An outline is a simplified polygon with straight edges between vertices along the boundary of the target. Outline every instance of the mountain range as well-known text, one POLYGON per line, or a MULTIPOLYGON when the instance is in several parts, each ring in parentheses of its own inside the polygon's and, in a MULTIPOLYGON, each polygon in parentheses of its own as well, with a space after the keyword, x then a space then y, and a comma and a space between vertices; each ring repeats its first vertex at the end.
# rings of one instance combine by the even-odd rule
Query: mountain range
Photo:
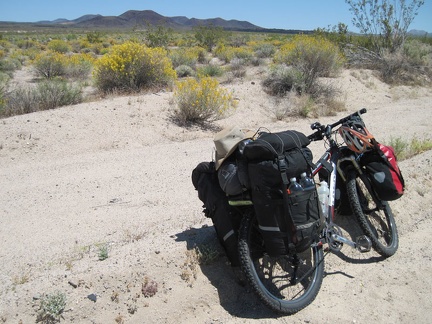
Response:
POLYGON ((118 16, 110 16, 94 15, 88 14, 73 20, 62 19, 58 19, 51 21, 40 21, 33 24, 40 25, 56 25, 83 28, 135 28, 144 27, 147 25, 160 25, 175 29, 189 29, 201 25, 211 25, 231 30, 250 30, 259 31, 265 29, 249 22, 236 20, 227 20, 220 18, 205 19, 189 18, 184 16, 166 17, 151 10, 145 10, 141 11, 135 10, 129 10, 118 16))
POLYGON ((93 29, 120 29, 143 28, 148 25, 161 26, 178 30, 186 30, 200 25, 209 26, 221 27, 226 30, 239 31, 273 32, 278 33, 295 33, 304 32, 308 33, 308 31, 300 30, 270 29, 261 27, 253 24, 247 21, 233 20, 227 20, 220 18, 201 19, 193 18, 188 18, 184 16, 167 17, 159 14, 151 10, 129 10, 118 16, 105 16, 98 14, 88 14, 72 20, 60 18, 52 21, 24 22, 0 22, 0 29, 6 29, 17 28, 18 24, 20 28, 70 28, 93 29))

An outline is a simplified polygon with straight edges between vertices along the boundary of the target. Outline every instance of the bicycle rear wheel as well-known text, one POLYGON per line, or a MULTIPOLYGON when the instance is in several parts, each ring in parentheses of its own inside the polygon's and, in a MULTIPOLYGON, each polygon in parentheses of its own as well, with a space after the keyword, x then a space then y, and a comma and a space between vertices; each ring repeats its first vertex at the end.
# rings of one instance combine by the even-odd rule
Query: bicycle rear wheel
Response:
POLYGON ((385 257, 390 257, 398 250, 398 234, 396 225, 393 214, 388 202, 379 200, 372 190, 367 179, 359 176, 357 172, 349 172, 347 179, 347 193, 353 212, 358 220, 360 226, 366 235, 371 239, 373 248, 381 255, 385 257))
POLYGON ((322 284, 324 269, 323 251, 321 247, 312 247, 301 253, 276 257, 271 257, 265 253, 265 248, 264 243, 259 231, 257 220, 253 211, 246 213, 242 221, 239 234, 239 252, 242 268, 249 283, 262 302, 274 311, 285 314, 292 314, 297 312, 309 305, 316 297, 322 284))

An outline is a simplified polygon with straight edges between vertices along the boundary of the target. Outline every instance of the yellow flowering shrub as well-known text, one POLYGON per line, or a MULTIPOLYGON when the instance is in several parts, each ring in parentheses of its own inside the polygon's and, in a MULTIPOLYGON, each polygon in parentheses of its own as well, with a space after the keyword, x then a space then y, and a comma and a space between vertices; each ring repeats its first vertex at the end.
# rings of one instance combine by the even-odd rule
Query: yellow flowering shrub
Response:
POLYGON ((122 44, 113 46, 110 52, 96 61, 93 74, 96 85, 101 91, 106 92, 114 90, 134 91, 155 86, 166 86, 176 78, 176 74, 169 59, 165 50, 161 48, 148 48, 147 46, 139 44, 135 42, 126 42, 122 44))
POLYGON ((216 79, 210 77, 206 77, 199 80, 192 78, 177 82, 174 94, 174 98, 178 107, 178 108, 175 112, 177 119, 182 123, 195 122, 195 123, 212 121, 220 118, 232 107, 232 94, 227 90, 221 87, 216 79))

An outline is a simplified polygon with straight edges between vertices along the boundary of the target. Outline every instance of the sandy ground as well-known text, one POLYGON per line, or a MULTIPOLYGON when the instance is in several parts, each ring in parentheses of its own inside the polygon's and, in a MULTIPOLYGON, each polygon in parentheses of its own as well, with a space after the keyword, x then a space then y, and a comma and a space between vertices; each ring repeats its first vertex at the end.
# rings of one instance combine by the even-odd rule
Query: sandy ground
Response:
MULTIPOLYGON (((400 163, 407 185, 407 191, 403 198, 391 204, 396 217, 400 238, 400 250, 392 257, 383 261, 373 252, 359 255, 346 246, 339 255, 330 254, 326 257, 325 276, 322 288, 315 301, 303 311, 291 316, 280 316, 267 309, 248 288, 239 285, 224 255, 208 265, 198 265, 191 257, 194 246, 201 244, 218 245, 212 223, 202 215, 201 205, 190 179, 191 171, 200 161, 211 160, 214 130, 180 128, 170 121, 172 92, 110 98, 63 108, 0 120, 0 323, 35 323, 40 296, 57 292, 66 294, 67 303, 62 322, 69 323, 392 323, 429 323, 432 315, 432 267, 429 245, 432 232, 431 192, 432 178, 431 170, 432 150, 400 163), (142 286, 144 282, 157 283, 157 293, 151 297, 142 296, 142 286), (99 262, 99 253, 106 246, 109 258, 99 262)), ((423 88, 390 87, 378 81, 367 71, 344 71, 340 78, 334 80, 341 88, 348 109, 334 117, 319 118, 322 123, 328 123, 365 106, 369 110, 364 119, 370 131, 383 143, 393 137, 432 136, 432 90, 423 88)), ((315 119, 288 119, 277 122, 271 112, 272 104, 260 87, 261 73, 255 70, 242 80, 225 86, 233 90, 240 103, 235 113, 215 123, 219 127, 235 124, 252 129, 263 126, 271 130, 294 129, 310 133, 309 126, 315 119)), ((355 223, 351 216, 339 219, 347 230, 355 230, 355 223)), ((324 147, 315 143, 312 147, 316 158, 324 147)))

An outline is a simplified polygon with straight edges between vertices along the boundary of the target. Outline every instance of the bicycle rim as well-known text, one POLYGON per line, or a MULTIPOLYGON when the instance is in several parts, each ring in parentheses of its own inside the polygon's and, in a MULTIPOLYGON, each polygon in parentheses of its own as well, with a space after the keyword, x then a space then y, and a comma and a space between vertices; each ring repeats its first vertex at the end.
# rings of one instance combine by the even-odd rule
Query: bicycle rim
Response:
POLYGON ((276 257, 270 257, 265 252, 265 248, 263 241, 259 232, 255 215, 252 213, 244 217, 240 231, 239 244, 239 252, 243 270, 249 283, 255 292, 265 305, 277 312, 287 314, 292 314, 297 312, 309 305, 316 297, 322 284, 324 269, 323 253, 322 248, 312 247, 301 253, 276 257))
POLYGON ((385 257, 391 256, 397 251, 398 245, 398 234, 396 225, 393 214, 388 202, 378 200, 373 198, 374 193, 371 193, 365 181, 362 177, 358 177, 355 173, 351 173, 348 179, 347 186, 348 197, 353 211, 359 222, 360 226, 367 236, 371 239, 374 249, 380 254, 385 257))

